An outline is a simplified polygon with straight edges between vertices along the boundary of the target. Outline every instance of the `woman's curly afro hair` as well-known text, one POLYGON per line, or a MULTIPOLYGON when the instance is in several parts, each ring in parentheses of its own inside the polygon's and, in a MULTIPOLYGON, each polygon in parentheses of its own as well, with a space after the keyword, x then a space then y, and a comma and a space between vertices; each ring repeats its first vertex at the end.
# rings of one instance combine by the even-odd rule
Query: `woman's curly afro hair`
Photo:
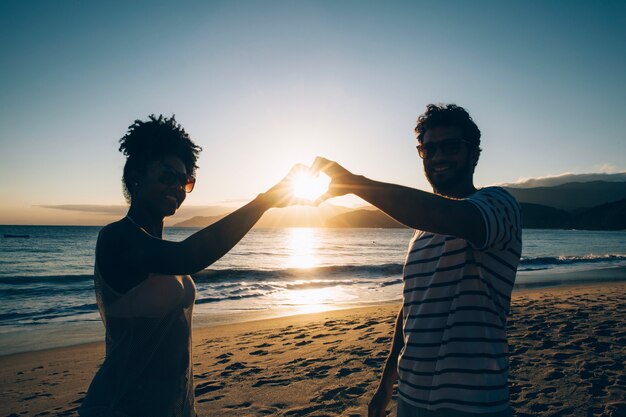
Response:
POLYGON ((194 175, 197 168, 196 161, 202 148, 193 143, 189 135, 180 124, 176 122, 174 114, 170 119, 161 115, 157 117, 152 113, 147 121, 136 120, 128 129, 127 133, 120 139, 119 151, 123 153, 127 158, 124 168, 123 177, 123 189, 126 200, 130 203, 132 196, 133 183, 136 182, 136 174, 144 172, 150 162, 162 160, 165 156, 173 155, 181 159, 184 164, 189 175, 194 175))

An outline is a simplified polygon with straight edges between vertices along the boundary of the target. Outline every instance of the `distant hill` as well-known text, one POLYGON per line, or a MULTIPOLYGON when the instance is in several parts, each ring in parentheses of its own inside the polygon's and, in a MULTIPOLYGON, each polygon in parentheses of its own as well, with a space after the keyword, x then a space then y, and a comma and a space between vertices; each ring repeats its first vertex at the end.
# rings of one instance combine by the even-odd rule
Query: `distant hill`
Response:
POLYGON ((187 220, 174 224, 173 227, 205 227, 216 222, 229 214, 227 213, 221 215, 215 216, 195 216, 187 220))
POLYGON ((529 203, 520 203, 522 210, 522 224, 523 228, 542 229, 551 229, 555 228, 560 229, 571 229, 573 224, 573 215, 569 212, 542 205, 529 203))
POLYGON ((591 181, 583 183, 579 182, 569 183, 551 187, 522 188, 504 187, 506 189, 521 202, 553 207, 557 209, 571 211, 583 208, 590 208, 626 198, 626 182, 591 181))
MULTIPOLYGON (((268 210, 254 227, 267 228, 296 227, 324 227, 327 219, 353 210, 353 209, 341 206, 335 206, 331 204, 322 204, 318 207, 310 206, 297 206, 268 210)), ((190 219, 174 224, 173 227, 205 227, 219 220, 230 213, 226 213, 216 216, 196 216, 190 219)))
POLYGON ((359 209, 329 218, 324 225, 331 228, 339 228, 343 227, 352 228, 405 228, 408 227, 396 221, 379 210, 365 209, 359 209))
MULTIPOLYGON (((516 197, 522 206, 523 228, 614 230, 626 230, 626 182, 593 181, 585 183, 570 183, 549 187, 524 188, 504 187, 516 197)), ((270 210, 262 217, 255 227, 273 228, 290 227, 371 228, 401 228, 406 227, 373 207, 353 209, 326 203, 316 207, 298 206, 270 210)), ((224 217, 227 213, 219 215, 197 216, 173 225, 179 227, 204 227, 224 217)))
POLYGON ((295 227, 324 227, 326 219, 341 214, 352 211, 353 209, 341 206, 336 206, 325 202, 318 207, 312 206, 296 206, 277 209, 272 209, 265 213, 256 226, 266 228, 295 227))
POLYGON ((609 173, 583 173, 581 174, 567 173, 559 175, 534 178, 529 178, 513 183, 500 184, 501 187, 525 188, 552 187, 569 183, 587 183, 595 181, 616 182, 626 182, 626 171, 621 172, 609 173))
POLYGON ((578 229, 589 230, 626 230, 626 199, 609 203, 587 210, 575 213, 574 227, 578 229))

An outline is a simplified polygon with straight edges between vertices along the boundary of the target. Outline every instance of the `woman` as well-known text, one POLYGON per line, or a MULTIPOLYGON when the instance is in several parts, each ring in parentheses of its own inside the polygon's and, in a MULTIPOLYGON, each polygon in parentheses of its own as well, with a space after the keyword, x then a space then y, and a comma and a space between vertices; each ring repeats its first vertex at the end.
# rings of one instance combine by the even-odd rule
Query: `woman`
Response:
POLYGON ((96 298, 106 330, 106 356, 104 362, 94 378, 79 411, 84 416, 195 416, 191 343, 191 318, 195 295, 195 285, 189 274, 202 270, 222 257, 249 231, 268 208, 285 206, 290 200, 289 176, 268 191, 218 222, 193 234, 182 242, 170 242, 162 239, 164 217, 173 215, 194 187, 197 156, 202 148, 195 145, 185 131, 174 119, 151 115, 148 121, 135 121, 121 141, 120 149, 127 157, 123 175, 124 194, 131 205, 127 216, 103 228, 99 235, 96 248, 95 277, 96 298))

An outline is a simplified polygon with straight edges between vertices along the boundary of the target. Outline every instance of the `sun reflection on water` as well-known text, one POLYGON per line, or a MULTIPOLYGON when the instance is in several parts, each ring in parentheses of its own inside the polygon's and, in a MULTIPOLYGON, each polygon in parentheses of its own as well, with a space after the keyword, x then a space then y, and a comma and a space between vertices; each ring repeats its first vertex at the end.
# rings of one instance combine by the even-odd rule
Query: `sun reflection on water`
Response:
POLYGON ((337 301, 335 292, 333 288, 320 288, 318 289, 310 289, 290 291, 286 294, 287 297, 286 304, 291 306, 296 313, 310 313, 327 311, 333 308, 335 302, 337 301))
MULTIPOLYGON (((338 303, 351 299, 344 290, 330 282, 326 288, 323 281, 313 280, 296 281, 291 283, 291 288, 276 294, 280 304, 284 305, 293 313, 299 314, 321 312, 337 308, 338 303), (305 288, 312 286, 316 288, 305 288)), ((320 266, 320 250, 321 243, 320 230, 313 228, 290 228, 287 237, 288 258, 285 266, 289 268, 306 269, 320 266)))
POLYGON ((310 268, 318 266, 320 261, 316 253, 318 249, 319 245, 318 230, 311 228, 290 228, 287 245, 289 252, 289 256, 286 266, 290 268, 310 268))

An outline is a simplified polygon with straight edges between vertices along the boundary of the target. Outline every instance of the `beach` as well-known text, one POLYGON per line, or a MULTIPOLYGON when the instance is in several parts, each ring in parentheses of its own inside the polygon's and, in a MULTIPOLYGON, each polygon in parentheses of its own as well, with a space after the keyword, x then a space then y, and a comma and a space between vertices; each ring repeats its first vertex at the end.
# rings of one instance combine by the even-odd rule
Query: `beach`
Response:
MULTIPOLYGON (((194 367, 197 410, 200 416, 367 416, 367 404, 376 388, 391 341, 394 320, 399 304, 373 306, 199 328, 194 329, 194 367)), ((626 357, 626 282, 573 285, 515 290, 508 325, 510 353, 510 382, 512 403, 516 416, 626 416, 626 376, 624 372, 626 357)), ((0 357, 0 416, 73 416, 105 352, 102 342, 0 357)))

